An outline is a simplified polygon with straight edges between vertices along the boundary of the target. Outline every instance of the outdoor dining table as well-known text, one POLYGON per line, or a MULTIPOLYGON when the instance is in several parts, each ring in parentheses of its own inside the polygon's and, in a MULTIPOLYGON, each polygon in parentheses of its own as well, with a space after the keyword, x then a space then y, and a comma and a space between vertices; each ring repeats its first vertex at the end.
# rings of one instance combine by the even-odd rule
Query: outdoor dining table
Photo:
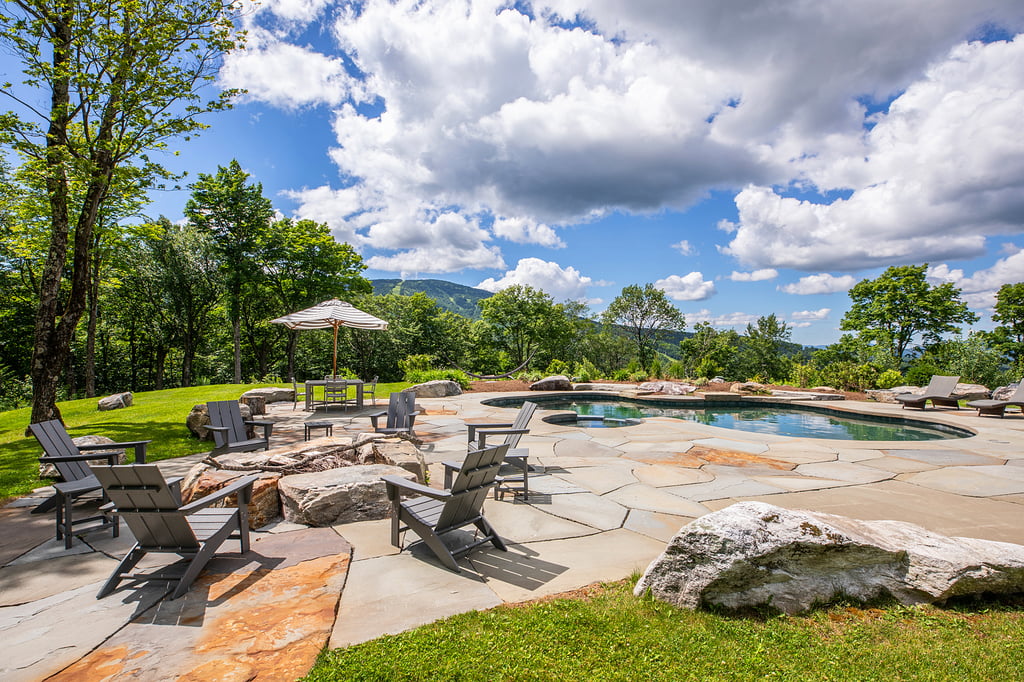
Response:
MULTIPOLYGON (((337 380, 328 382, 327 380, 308 380, 304 382, 305 386, 305 409, 311 411, 315 409, 317 402, 314 398, 313 387, 324 387, 329 383, 333 385, 346 385, 346 392, 349 386, 355 386, 355 404, 358 409, 364 406, 362 389, 364 381, 356 379, 347 379, 345 380, 337 380)), ((320 401, 327 407, 331 404, 324 401, 320 401)))

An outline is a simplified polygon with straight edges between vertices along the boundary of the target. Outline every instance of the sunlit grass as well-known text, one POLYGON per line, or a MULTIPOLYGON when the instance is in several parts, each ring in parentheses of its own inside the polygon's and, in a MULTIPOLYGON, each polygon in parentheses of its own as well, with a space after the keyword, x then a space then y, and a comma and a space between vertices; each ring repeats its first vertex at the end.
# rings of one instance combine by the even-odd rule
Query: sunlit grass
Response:
POLYGON ((580 597, 462 614, 406 633, 324 653, 306 680, 673 680, 1021 680, 1021 663, 1024 659, 1024 615, 1021 602, 983 603, 964 609, 889 605, 878 608, 835 607, 806 616, 740 617, 682 610, 630 593, 636 579, 601 586, 580 597))
MULTIPOLYGON (((96 397, 57 403, 70 436, 102 435, 118 441, 152 440, 147 449, 147 461, 157 461, 207 451, 212 443, 194 438, 185 426, 186 417, 194 405, 210 401, 236 398, 249 389, 270 386, 275 384, 221 384, 135 393, 132 407, 102 412, 98 411, 96 397)), ((51 483, 38 477, 38 458, 42 451, 34 437, 25 434, 31 410, 27 407, 0 413, 0 500, 28 493, 33 489, 51 483)), ((408 387, 407 382, 377 385, 377 397, 386 399, 391 391, 408 387)))

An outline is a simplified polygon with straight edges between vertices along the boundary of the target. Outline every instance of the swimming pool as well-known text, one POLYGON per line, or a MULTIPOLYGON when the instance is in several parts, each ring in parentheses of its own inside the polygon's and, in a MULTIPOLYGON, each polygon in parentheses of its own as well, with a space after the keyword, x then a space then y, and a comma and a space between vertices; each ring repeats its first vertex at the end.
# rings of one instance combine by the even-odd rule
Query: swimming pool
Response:
MULTIPOLYGON (((541 409, 570 411, 582 416, 598 416, 613 420, 629 420, 636 423, 646 417, 668 417, 742 431, 807 438, 870 441, 921 441, 960 438, 974 435, 966 430, 899 417, 887 417, 839 413, 825 408, 774 403, 718 403, 708 405, 699 400, 685 406, 652 400, 637 400, 616 397, 560 395, 493 399, 485 402, 491 405, 514 407, 526 400, 536 401, 541 409)), ((575 424, 582 427, 602 426, 600 422, 580 418, 575 424)), ((566 423, 566 419, 551 419, 556 423, 566 423)))

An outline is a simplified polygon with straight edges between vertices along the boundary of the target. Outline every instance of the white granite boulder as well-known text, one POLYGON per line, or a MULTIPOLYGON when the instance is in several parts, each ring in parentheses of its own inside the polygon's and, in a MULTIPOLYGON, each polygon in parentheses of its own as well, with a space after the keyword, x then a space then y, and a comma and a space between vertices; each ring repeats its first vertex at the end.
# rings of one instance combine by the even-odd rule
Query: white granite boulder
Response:
POLYGON ((265 404, 269 404, 277 402, 294 402, 295 391, 291 388, 275 387, 266 387, 262 388, 251 389, 242 394, 239 398, 254 397, 261 397, 265 399, 265 404))
POLYGON ((306 474, 299 474, 281 477, 278 483, 284 517, 286 521, 315 526, 325 526, 341 523, 388 518, 391 510, 382 476, 391 474, 414 482, 416 475, 400 467, 382 464, 352 466, 306 474))
POLYGON ((568 377, 561 375, 552 375, 539 380, 530 385, 530 390, 543 391, 569 391, 573 390, 572 384, 568 377))
POLYGON ((816 512, 787 510, 760 502, 741 502, 698 519, 680 529, 663 553, 650 565, 634 589, 638 596, 650 590, 655 598, 685 608, 713 605, 734 609, 767 605, 789 614, 804 612, 814 606, 849 597, 865 601, 888 594, 905 604, 941 602, 952 597, 985 593, 1014 593, 1024 591, 1024 546, 1006 543, 940 535, 912 524, 894 521, 863 521, 816 512))
POLYGON ((696 386, 689 384, 668 381, 643 382, 636 388, 639 394, 686 395, 696 391, 696 386))
MULTIPOLYGON (((76 446, 104 444, 116 442, 105 436, 86 435, 72 438, 76 446)), ((59 476, 55 466, 50 463, 40 462, 39 467, 39 476, 42 478, 55 478, 59 476)), ((117 453, 117 464, 127 464, 127 456, 124 449, 111 449, 112 450, 89 451, 94 454, 98 454, 117 453)), ((88 464, 106 465, 111 463, 106 457, 93 460, 87 460, 88 464)), ((40 456, 44 455, 41 451, 40 456)))
POLYGON ((765 385, 755 382, 734 383, 730 388, 730 392, 743 395, 766 395, 770 393, 770 390, 765 385))
POLYGON ((463 391, 457 382, 449 380, 434 380, 415 385, 404 390, 403 392, 414 392, 418 398, 438 398, 450 396, 461 395, 463 391))
POLYGON ((967 400, 965 401, 988 399, 991 394, 988 388, 982 385, 978 384, 958 383, 956 388, 953 392, 953 396, 959 400, 967 400))
POLYGON ((123 392, 104 397, 98 400, 98 411, 108 411, 128 407, 133 404, 133 394, 130 392, 123 392))
POLYGON ((991 394, 991 399, 996 400, 1008 400, 1013 394, 1019 386, 1019 382, 994 389, 991 394))

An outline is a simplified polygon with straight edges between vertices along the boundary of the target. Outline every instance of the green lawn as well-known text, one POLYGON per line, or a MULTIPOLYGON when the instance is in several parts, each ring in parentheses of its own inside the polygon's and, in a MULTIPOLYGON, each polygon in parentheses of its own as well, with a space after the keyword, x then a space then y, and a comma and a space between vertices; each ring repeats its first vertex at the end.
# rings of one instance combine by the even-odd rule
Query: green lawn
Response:
POLYGON ((891 604, 879 608, 835 607, 803 617, 743 617, 679 610, 648 598, 635 598, 631 592, 634 579, 592 588, 582 598, 546 600, 524 606, 507 606, 459 615, 406 633, 324 653, 306 680, 684 680, 1022 680, 1024 655, 1024 601, 978 602, 967 608, 905 607, 891 604))
MULTIPOLYGON (((104 412, 98 411, 96 397, 58 403, 65 423, 71 436, 102 435, 117 441, 152 440, 147 449, 147 461, 157 461, 207 451, 213 445, 208 441, 200 441, 193 437, 185 426, 185 420, 193 405, 210 401, 236 398, 249 389, 270 386, 274 384, 222 384, 135 393, 132 407, 104 412)), ((42 450, 32 436, 25 436, 25 430, 30 418, 30 407, 0 413, 0 500, 28 493, 33 489, 51 483, 38 477, 38 459, 42 450)), ((377 385, 377 398, 386 397, 393 391, 408 387, 407 382, 377 385)))

